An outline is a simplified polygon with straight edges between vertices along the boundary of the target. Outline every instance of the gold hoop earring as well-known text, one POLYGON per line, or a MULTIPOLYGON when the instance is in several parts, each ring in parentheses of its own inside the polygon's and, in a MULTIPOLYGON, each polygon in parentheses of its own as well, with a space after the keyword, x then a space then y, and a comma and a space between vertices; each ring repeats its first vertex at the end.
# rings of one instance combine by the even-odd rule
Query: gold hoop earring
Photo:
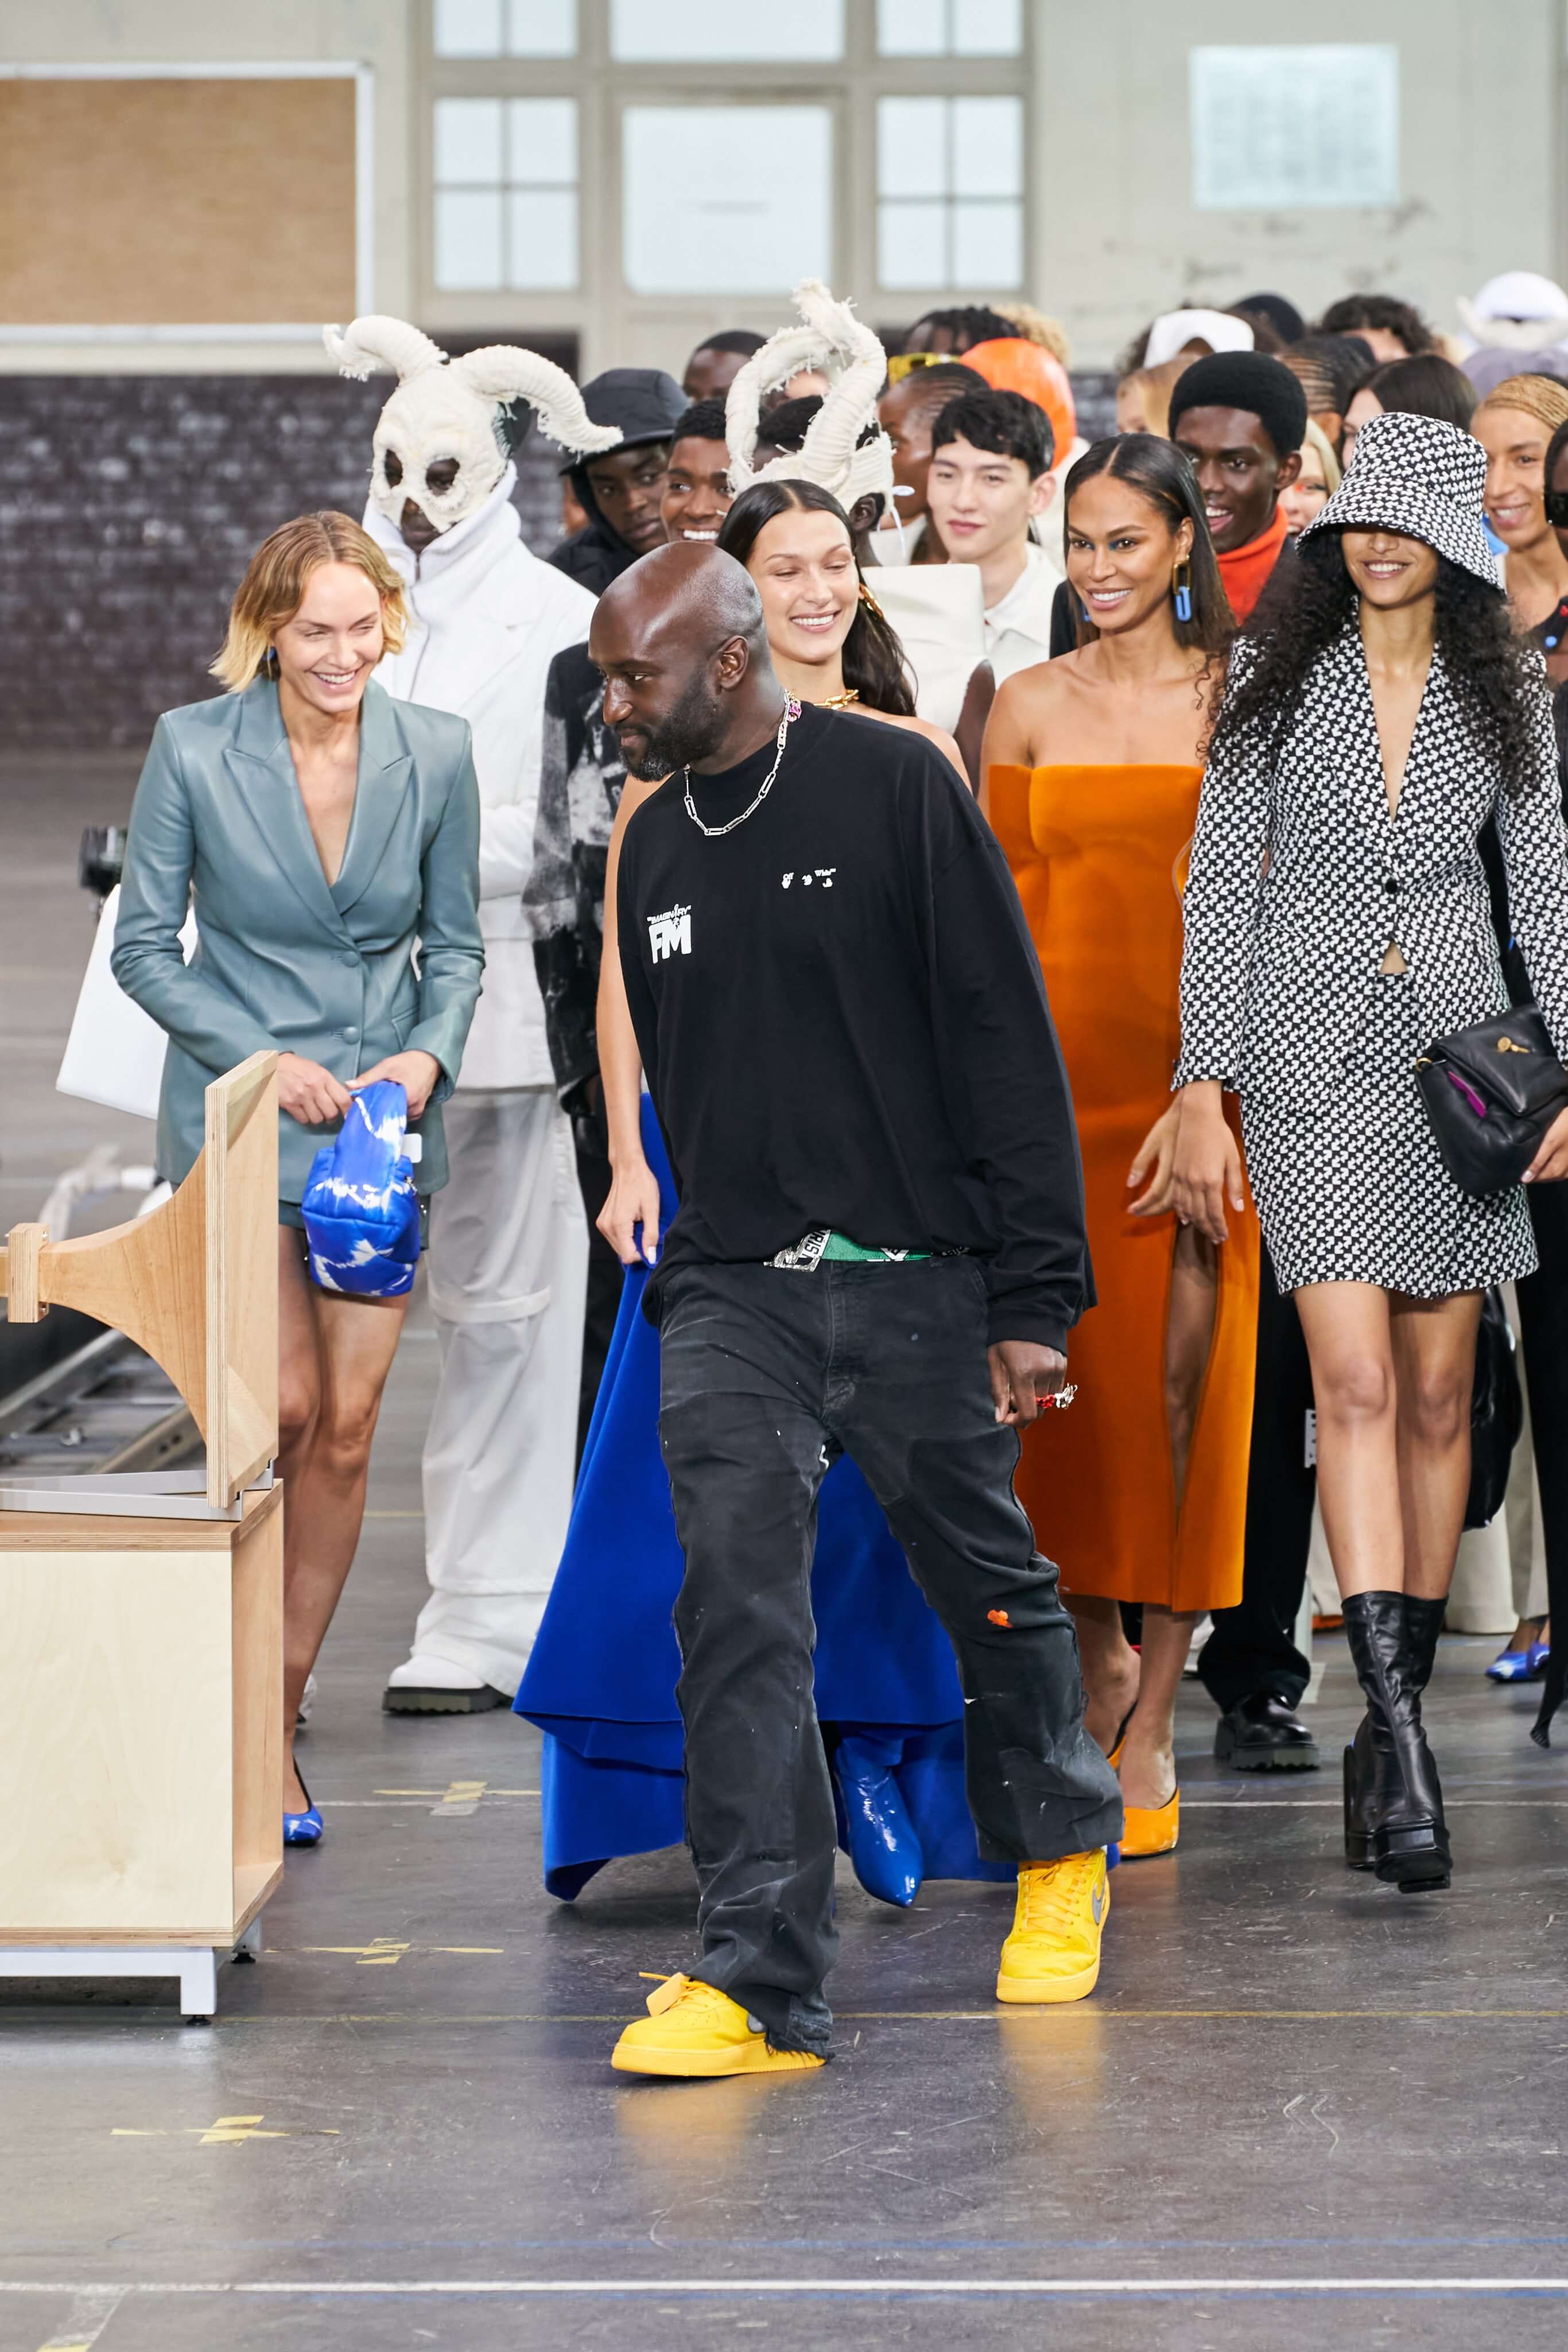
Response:
POLYGON ((885 618, 882 609, 862 577, 859 584, 858 594, 859 601, 866 606, 874 616, 880 620, 885 618))

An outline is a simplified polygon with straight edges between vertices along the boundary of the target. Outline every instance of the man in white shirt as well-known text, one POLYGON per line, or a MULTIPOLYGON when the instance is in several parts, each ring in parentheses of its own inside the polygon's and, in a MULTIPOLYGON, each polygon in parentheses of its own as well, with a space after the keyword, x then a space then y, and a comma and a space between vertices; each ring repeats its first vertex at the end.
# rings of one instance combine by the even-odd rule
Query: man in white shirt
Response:
POLYGON ((1053 433, 1045 411, 1018 394, 982 387, 946 404, 931 427, 931 456, 927 479, 928 507, 952 562, 978 566, 984 591, 985 652, 999 687, 1012 673, 1049 657, 1051 606, 1063 575, 1031 534, 1031 524, 1046 512, 1055 493, 1053 433))

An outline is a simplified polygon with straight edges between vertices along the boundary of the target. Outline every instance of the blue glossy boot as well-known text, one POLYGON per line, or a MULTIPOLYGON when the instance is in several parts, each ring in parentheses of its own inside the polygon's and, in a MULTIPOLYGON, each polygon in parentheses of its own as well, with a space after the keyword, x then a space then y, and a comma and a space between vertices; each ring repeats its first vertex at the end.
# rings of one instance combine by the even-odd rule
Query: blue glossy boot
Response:
POLYGON ((890 1760, 879 1743, 854 1736, 842 1738, 834 1760, 847 1824, 847 1844, 852 1865, 861 1885, 876 1898, 904 1908, 912 1904, 923 1880, 924 1861, 921 1843, 890 1768, 890 1760))

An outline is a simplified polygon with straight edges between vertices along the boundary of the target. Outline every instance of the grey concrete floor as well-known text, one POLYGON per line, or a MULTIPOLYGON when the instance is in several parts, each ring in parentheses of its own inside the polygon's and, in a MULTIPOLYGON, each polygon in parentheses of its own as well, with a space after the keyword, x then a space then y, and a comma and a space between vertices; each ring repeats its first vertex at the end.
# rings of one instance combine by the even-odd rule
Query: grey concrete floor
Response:
MULTIPOLYGON (((1560 2346, 1568 2308, 1563 2135, 1568 2071, 1568 1746, 1542 1756, 1526 1739, 1534 1700, 1484 1683, 1490 1642, 1446 1640, 1430 1708, 1453 1811, 1458 1876, 1448 1895, 1405 1899, 1342 1868, 1336 1777, 1236 1780, 1208 1758, 1213 1716, 1194 1685, 1183 1696, 1181 1850, 1118 1871, 1099 1995, 1072 2010, 999 2012, 990 1998, 1006 1890, 937 1884, 907 1916, 877 1906, 840 1870, 839 2061, 819 2076, 704 2084, 628 2083, 605 2062, 651 1971, 679 1967, 691 1951, 693 1879, 679 1851, 612 1866, 573 1907, 552 1904, 539 1885, 538 1738, 510 1715, 420 1723, 380 1715, 384 1673, 404 1652, 422 1588, 417 1460, 436 1351, 416 1315, 388 1389, 363 1549, 321 1662, 320 1701, 301 1755, 329 1828, 321 1849, 290 1856, 259 1966, 221 1971, 217 2022, 191 2028, 142 1988, 6 1987, 0 2003, 0 2352, 186 2352, 186 2348, 630 2346, 654 2352, 767 2336, 777 2347, 1060 2345, 1080 2352, 1237 2352, 1240 2347, 1560 2346)), ((58 1164, 103 1133, 146 1134, 54 1097, 49 1052, 12 1044, 62 1028, 86 937, 73 881, 75 832, 103 806, 105 782, 12 767, 0 804, 27 883, 1 859, 8 1214, 32 1213, 58 1164)), ((1318 1735, 1333 1755, 1357 1708, 1342 1643, 1322 1636, 1318 1735)))

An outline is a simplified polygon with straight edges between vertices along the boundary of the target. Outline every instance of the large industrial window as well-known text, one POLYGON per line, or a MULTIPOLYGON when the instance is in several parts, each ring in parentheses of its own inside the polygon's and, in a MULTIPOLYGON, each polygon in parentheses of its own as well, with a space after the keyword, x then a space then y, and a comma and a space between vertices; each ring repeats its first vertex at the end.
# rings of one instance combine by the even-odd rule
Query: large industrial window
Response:
POLYGON ((629 106, 623 113, 624 277, 635 294, 780 293, 805 276, 832 276, 832 118, 826 107, 800 106, 629 106))
POLYGON ((658 64, 784 60, 795 64, 838 59, 844 49, 844 0, 610 0, 610 52, 615 60, 658 64))
POLYGON ((435 282, 443 291, 572 289, 578 282, 577 108, 573 99, 438 99, 435 108, 435 282))
POLYGON ((1005 96, 883 97, 878 104, 878 279, 885 290, 1016 289, 1023 283, 1024 113, 1020 99, 1005 96))
POLYGON ((882 56, 906 58, 1017 56, 1022 49, 1022 0, 877 0, 878 47, 882 56))
POLYGON ((439 58, 497 58, 504 57, 558 58, 574 57, 578 45, 576 0, 435 0, 433 46, 439 58))

